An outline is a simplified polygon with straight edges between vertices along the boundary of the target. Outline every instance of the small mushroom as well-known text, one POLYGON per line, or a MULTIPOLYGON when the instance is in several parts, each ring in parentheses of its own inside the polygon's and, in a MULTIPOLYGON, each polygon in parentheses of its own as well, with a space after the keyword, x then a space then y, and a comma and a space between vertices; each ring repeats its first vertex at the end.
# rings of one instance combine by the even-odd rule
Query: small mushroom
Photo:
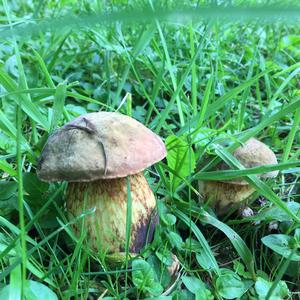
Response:
MULTIPOLYGON (((96 208, 94 214, 84 216, 84 226, 87 231, 87 237, 90 245, 95 250, 114 254, 124 252, 126 239, 127 184, 127 176, 130 183, 132 203, 132 220, 130 242, 129 248, 131 253, 138 253, 145 244, 147 239, 151 239, 154 227, 148 231, 149 223, 153 225, 152 214, 156 204, 156 200, 142 171, 146 168, 166 157, 166 149, 160 138, 150 130, 140 123, 132 118, 115 112, 98 112, 96 113, 88 113, 73 120, 54 132, 49 138, 42 152, 37 170, 38 177, 45 181, 68 181, 67 194, 67 208, 70 214, 75 217, 89 209, 96 208)), ((76 224, 75 229, 79 230, 81 226, 76 224)))
MULTIPOLYGON (((207 200, 215 206, 216 212, 220 215, 227 213, 230 207, 246 199, 255 192, 255 188, 250 185, 244 179, 233 179, 235 180, 221 181, 199 181, 199 191, 203 196, 207 200)), ((250 168, 264 165, 277 164, 277 160, 275 155, 271 149, 268 146, 254 138, 250 138, 244 145, 237 148, 233 154, 245 168, 250 168)), ((261 178, 269 178, 276 177, 279 171, 272 171, 267 173, 257 175, 261 178)), ((221 169, 228 169, 228 167, 225 163, 221 163, 218 168, 221 169)))

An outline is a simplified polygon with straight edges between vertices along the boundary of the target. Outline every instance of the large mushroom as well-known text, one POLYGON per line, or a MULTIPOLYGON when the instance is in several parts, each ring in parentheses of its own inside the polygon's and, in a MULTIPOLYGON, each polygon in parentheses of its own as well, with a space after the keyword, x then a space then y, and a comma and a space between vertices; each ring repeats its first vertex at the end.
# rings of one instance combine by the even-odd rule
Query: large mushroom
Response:
MULTIPOLYGON (((156 200, 142 171, 146 168, 166 157, 166 149, 160 138, 150 130, 140 123, 132 118, 115 112, 99 112, 95 113, 88 113, 73 120, 54 132, 49 138, 42 152, 37 170, 38 177, 45 181, 68 181, 67 194, 67 208, 70 214, 75 217, 80 215, 84 211, 96 207, 94 214, 85 216, 84 225, 90 245, 94 250, 109 253, 117 253, 124 252, 126 240, 126 215, 128 194, 127 193, 127 176, 130 182, 132 205, 132 224, 129 249, 131 253, 138 253, 145 244, 148 236, 149 240, 153 232, 153 226, 149 229, 149 225, 152 221, 152 214, 156 204, 156 200)), ((80 226, 74 226, 79 230, 80 226)))
MULTIPOLYGON (((242 179, 233 179, 235 180, 221 181, 199 181, 199 190, 203 197, 211 203, 215 206, 216 212, 220 215, 227 213, 232 206, 246 199, 255 192, 255 188, 248 184, 248 182, 242 179)), ((268 146, 254 138, 251 138, 241 146, 237 148, 233 154, 245 168, 250 168, 264 165, 277 164, 277 160, 275 155, 271 149, 268 146)), ((279 171, 273 171, 271 172, 257 175, 261 178, 269 178, 276 177, 279 171)), ((218 167, 218 169, 228 169, 228 167, 225 163, 221 163, 218 167)))

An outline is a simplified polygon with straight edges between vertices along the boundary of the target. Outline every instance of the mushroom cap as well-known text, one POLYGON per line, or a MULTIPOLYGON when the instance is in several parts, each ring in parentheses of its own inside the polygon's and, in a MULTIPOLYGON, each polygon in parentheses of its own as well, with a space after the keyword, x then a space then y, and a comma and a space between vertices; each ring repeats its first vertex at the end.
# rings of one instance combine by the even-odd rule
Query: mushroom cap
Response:
MULTIPOLYGON (((273 151, 265 144, 254 138, 251 138, 241 146, 236 149, 233 154, 236 159, 238 159, 241 164, 246 168, 258 167, 263 165, 278 164, 277 159, 273 151)), ((278 173, 277 169, 276 171, 272 171, 267 173, 256 175, 262 178, 269 178, 276 177, 278 173)), ((233 184, 237 184, 244 185, 249 184, 245 180, 233 179, 235 180, 222 181, 227 182, 233 184)), ((228 167, 225 163, 221 163, 220 169, 228 169, 228 167)))
POLYGON ((59 181, 63 180, 79 182, 92 181, 99 179, 119 178, 138 173, 153 164, 163 159, 166 155, 166 149, 164 144, 158 136, 139 122, 132 118, 115 112, 96 112, 86 114, 76 118, 54 132, 49 138, 42 152, 37 169, 37 174, 39 178, 45 181, 59 181))

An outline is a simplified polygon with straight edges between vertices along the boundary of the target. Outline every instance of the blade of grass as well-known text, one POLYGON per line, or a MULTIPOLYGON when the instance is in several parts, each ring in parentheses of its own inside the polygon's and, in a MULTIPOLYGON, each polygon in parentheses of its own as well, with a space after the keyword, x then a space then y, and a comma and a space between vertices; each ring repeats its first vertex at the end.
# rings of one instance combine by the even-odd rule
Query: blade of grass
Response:
POLYGON ((284 89, 289 83, 292 79, 300 73, 300 67, 298 68, 291 73, 282 83, 274 94, 271 100, 270 99, 270 104, 277 99, 284 89))
MULTIPOLYGON (((46 203, 44 205, 36 214, 31 220, 30 222, 26 224, 26 232, 28 232, 31 228, 38 220, 53 202, 62 190, 62 188, 56 190, 54 194, 50 196, 46 203)), ((20 231, 16 228, 12 227, 12 225, 8 223, 5 219, 1 219, 1 216, 0 219, 1 224, 9 228, 12 232, 16 234, 17 236, 0 254, 0 260, 4 258, 15 246, 20 237, 20 231)), ((27 241, 33 244, 31 240, 27 241)))
MULTIPOLYGON (((198 83, 197 74, 196 63, 194 62, 192 66, 192 71, 191 69, 192 77, 191 96, 191 101, 193 110, 193 114, 196 115, 197 113, 197 81, 198 83)), ((191 58, 194 56, 195 52, 195 46, 194 31, 192 21, 189 26, 190 47, 190 49, 191 58)))
POLYGON ((292 147, 296 134, 297 133, 299 129, 300 119, 300 109, 297 109, 294 115, 293 122, 292 126, 288 135, 287 141, 284 149, 282 161, 285 162, 288 160, 292 147))
MULTIPOLYGON (((148 44, 152 38, 155 32, 155 28, 153 25, 149 25, 148 29, 143 29, 141 33, 137 43, 135 45, 132 51, 132 56, 134 60, 143 50, 148 44)), ((120 81, 118 87, 117 91, 114 98, 113 103, 114 106, 118 106, 119 99, 128 75, 131 65, 132 64, 128 63, 123 73, 120 81)))
MULTIPOLYGON (((17 139, 17 129, 14 125, 14 124, 10 122, 10 121, 0 109, 0 128, 10 137, 15 140, 17 139)), ((20 136, 20 141, 22 145, 25 149, 30 150, 31 148, 25 139, 21 134, 20 136)))
POLYGON ((61 42, 60 41, 59 45, 56 50, 52 57, 50 62, 48 66, 48 69, 46 68, 49 73, 51 73, 52 70, 60 53, 61 53, 62 48, 65 42, 71 33, 71 31, 69 31, 69 32, 64 35, 66 36, 63 36, 61 42))
MULTIPOLYGON (((126 253, 125 262, 125 268, 128 269, 128 265, 130 248, 131 224, 132 226, 132 201, 131 190, 130 177, 127 176, 126 178, 127 196, 127 200, 126 219, 126 242, 125 249, 126 253)), ((126 271, 125 276, 125 299, 126 297, 128 282, 128 274, 126 271)))
MULTIPOLYGON (((151 108, 152 111, 153 109, 156 113, 158 118, 159 116, 160 118, 160 113, 158 109, 155 106, 155 102, 153 102, 146 89, 143 83, 143 80, 135 66, 125 46, 125 40, 122 34, 123 33, 120 33, 122 42, 125 49, 126 55, 127 53, 128 60, 130 64, 132 70, 143 92, 144 96, 149 103, 151 108)), ((172 132, 167 123, 164 124, 165 128, 169 128, 167 129, 172 132)), ((158 79, 157 77, 156 82, 158 79)))
MULTIPOLYGON (((176 89, 172 95, 172 96, 167 106, 163 111, 161 114, 161 117, 155 131, 157 134, 161 129, 165 121, 174 105, 176 98, 179 94, 190 72, 192 68, 192 66, 199 54, 202 48, 200 44, 194 56, 188 65, 185 71, 181 77, 176 89)), ((185 127, 190 124, 187 124, 185 127)))
POLYGON ((214 80, 213 72, 210 76, 210 77, 206 86, 203 98, 201 102, 201 107, 199 115, 199 120, 197 123, 197 128, 200 128, 203 124, 204 120, 207 110, 209 100, 212 87, 214 80))
POLYGON ((66 95, 66 83, 62 83, 57 86, 57 88, 54 97, 53 109, 51 122, 50 125, 50 133, 54 130, 55 130, 62 116, 63 116, 64 106, 66 95))
POLYGON ((147 112, 147 115, 145 119, 145 126, 148 126, 153 110, 157 110, 155 106, 155 102, 160 89, 161 88, 162 80, 164 73, 165 64, 165 60, 163 58, 162 62, 161 67, 158 72, 157 76, 155 77, 156 79, 154 83, 151 98, 152 101, 149 101, 150 106, 147 112))
POLYGON ((0 158, 0 169, 8 174, 12 177, 16 177, 17 175, 17 173, 11 165, 4 160, 1 160, 0 158))
MULTIPOLYGON (((270 78, 268 72, 264 74, 264 80, 266 95, 267 100, 271 100, 270 99, 272 93, 271 89, 270 78)), ((259 62, 260 68, 264 73, 267 69, 265 62, 264 54, 263 54, 259 52, 259 62)))
POLYGON ((200 220, 217 228, 225 234, 228 238, 242 259, 247 267, 252 276, 253 280, 255 280, 256 276, 254 268, 254 259, 253 255, 248 247, 241 237, 232 229, 229 226, 213 217, 209 214, 205 212, 201 214, 202 216, 200 220))
MULTIPOLYGON (((174 93, 177 89, 177 84, 175 75, 173 71, 173 67, 171 61, 167 45, 163 32, 159 23, 157 19, 155 22, 157 27, 162 45, 163 48, 166 61, 166 68, 168 69, 173 87, 174 93)), ((185 122, 180 98, 178 93, 175 98, 177 106, 178 113, 181 126, 184 126, 185 122)), ((191 69, 195 62, 195 60, 194 59, 191 67, 191 69)), ((153 6, 151 0, 149 0, 151 4, 151 5, 153 9, 153 6)))
POLYGON ((207 242, 204 236, 194 222, 190 220, 190 218, 185 214, 181 211, 177 209, 174 209, 174 212, 187 226, 191 226, 192 232, 193 232, 200 243, 206 256, 210 261, 210 265, 213 266, 212 272, 213 270, 215 274, 220 274, 220 272, 219 267, 215 258, 208 243, 207 242))
MULTIPOLYGON (((32 103, 29 98, 25 97, 22 93, 21 97, 22 103, 22 110, 35 121, 43 127, 44 129, 49 130, 49 124, 46 118, 41 113, 34 103, 32 103)), ((4 70, 0 70, 0 82, 3 86, 8 92, 12 92, 18 90, 19 90, 18 86, 14 81, 4 70)), ((19 103, 19 98, 15 97, 11 97, 18 105, 19 103)))
POLYGON ((295 248, 295 250, 291 252, 291 253, 287 259, 283 259, 279 266, 277 275, 265 298, 265 300, 267 300, 271 299, 272 294, 278 285, 279 282, 285 274, 286 271, 291 261, 292 256, 295 254, 296 250, 295 248))
POLYGON ((267 165, 256 167, 240 170, 222 170, 207 172, 199 172, 195 174, 194 179, 199 180, 214 180, 218 181, 223 180, 229 180, 247 176, 247 175, 262 174, 277 170, 286 170, 290 168, 293 168, 300 165, 300 161, 291 161, 291 162, 275 164, 276 165, 267 165))
MULTIPOLYGON (((246 109, 247 99, 249 95, 250 89, 250 87, 247 87, 243 92, 241 101, 240 102, 240 108, 238 114, 238 131, 241 131, 243 128, 245 115, 246 109)), ((253 57, 252 60, 252 62, 249 69, 247 76, 247 80, 250 80, 252 77, 254 66, 254 65, 256 61, 253 57)))
MULTIPOLYGON (((271 71, 271 69, 267 70, 267 71, 260 73, 254 77, 249 80, 246 81, 238 86, 234 88, 214 102, 209 105, 208 106, 205 112, 204 120, 208 119, 209 117, 213 115, 219 110, 223 107, 224 107, 226 103, 237 95, 244 90, 249 87, 253 84, 266 73, 271 71)), ((198 114, 197 116, 192 118, 190 122, 192 127, 196 125, 199 119, 199 118, 198 114)), ((178 134, 183 134, 187 132, 188 128, 189 127, 185 126, 180 129, 180 130, 178 134)), ((200 113, 201 115, 201 110, 200 113)))
POLYGON ((65 99, 66 95, 67 86, 66 82, 59 85, 58 84, 57 90, 53 81, 44 61, 37 51, 36 52, 33 48, 33 51, 44 75, 47 83, 50 87, 50 88, 55 89, 52 119, 50 123, 50 133, 55 129, 62 114, 64 114, 67 120, 70 121, 70 118, 68 113, 64 106, 65 99))
MULTIPOLYGON (((266 128, 271 124, 279 120, 299 108, 300 104, 300 98, 298 98, 294 101, 286 105, 276 112, 269 113, 265 114, 268 115, 256 126, 244 132, 239 136, 239 140, 242 142, 248 141, 247 140, 252 137, 255 136, 265 128, 266 128)), ((217 159, 215 159, 209 163, 203 168, 200 170, 203 171, 209 169, 216 165, 220 160, 218 157, 217 159)), ((231 152, 235 150, 236 148, 240 146, 240 143, 236 142, 234 144, 230 145, 227 149, 227 151, 231 152)))
POLYGON ((246 244, 238 234, 232 229, 229 226, 215 218, 206 212, 201 208, 195 206, 188 203, 181 202, 177 205, 180 207, 180 211, 187 212, 192 216, 200 220, 201 222, 212 225, 224 233, 228 238, 244 262, 251 274, 255 281, 256 276, 254 268, 254 257, 250 250, 246 244))
MULTIPOLYGON (((52 232, 45 238, 38 243, 35 243, 35 246, 31 248, 27 251, 27 257, 29 257, 36 251, 42 249, 41 247, 51 239, 70 226, 75 223, 82 218, 95 212, 93 211, 95 210, 91 210, 87 211, 82 213, 82 214, 71 221, 65 224, 58 219, 58 223, 62 226, 52 232)), ((21 259, 16 259, 16 261, 8 267, 4 269, 3 268, 0 274, 0 281, 4 279, 15 267, 19 265, 22 261, 21 259)), ((0 218, 1 220, 1 215, 0 218)))
POLYGON ((24 203, 23 194, 23 178, 22 171, 23 163, 21 145, 22 120, 22 114, 21 109, 22 105, 20 102, 17 109, 17 141, 16 139, 17 145, 17 169, 18 191, 18 208, 19 212, 20 234, 21 247, 22 269, 22 286, 21 291, 22 297, 24 297, 24 293, 26 277, 26 263, 27 259, 26 248, 26 232, 25 227, 24 208, 23 201, 24 203))
POLYGON ((40 67, 45 77, 47 83, 51 88, 55 88, 55 84, 54 84, 50 75, 47 69, 46 65, 44 61, 40 55, 36 50, 32 49, 33 52, 40 67))
POLYGON ((245 81, 245 82, 229 91, 223 96, 222 96, 217 100, 208 106, 206 113, 205 118, 206 119, 213 115, 221 108, 225 105, 228 100, 230 100, 241 92, 248 88, 255 83, 260 78, 271 71, 273 69, 269 69, 263 72, 262 72, 250 79, 245 81))
MULTIPOLYGON (((27 271, 26 264, 27 260, 26 243, 26 235, 25 224, 24 209, 23 186, 23 178, 22 171, 23 167, 22 150, 21 146, 22 144, 21 137, 22 139, 22 106, 28 104, 28 103, 32 104, 29 97, 24 97, 23 101, 17 100, 18 105, 16 115, 16 143, 17 177, 18 194, 17 196, 18 200, 19 220, 20 231, 21 253, 21 269, 14 270, 12 274, 17 273, 17 277, 20 277, 16 281, 13 277, 13 281, 18 282, 18 286, 14 286, 14 288, 20 289, 20 293, 21 299, 25 299, 25 285, 27 276, 26 271, 27 271)), ((17 60, 18 71, 19 73, 20 86, 27 89, 27 84, 21 59, 17 42, 13 38, 13 44, 17 60)), ((3 4, 10 28, 11 30, 11 22, 9 9, 7 1, 3 0, 3 4)), ((15 85, 12 79, 7 75, 8 85, 14 86, 15 85)), ((0 74, 5 75, 5 73, 1 71, 0 74)), ((33 133, 35 130, 35 126, 33 126, 33 133)))
MULTIPOLYGON (((263 119, 258 125, 244 132, 239 136, 239 141, 243 142, 247 141, 250 138, 256 135, 271 124, 281 119, 281 118, 298 109, 300 105, 300 97, 293 102, 288 104, 280 110, 278 112, 268 115, 268 117, 263 119)), ((212 160, 203 167, 199 172, 203 172, 212 168, 218 163, 222 160, 218 157, 212 160)), ((233 151, 238 147, 240 146, 240 143, 236 142, 227 148, 227 151, 233 151)), ((177 192, 181 190, 185 187, 185 183, 183 183, 177 188, 177 192)), ((189 133, 193 134, 196 130, 189 133)))

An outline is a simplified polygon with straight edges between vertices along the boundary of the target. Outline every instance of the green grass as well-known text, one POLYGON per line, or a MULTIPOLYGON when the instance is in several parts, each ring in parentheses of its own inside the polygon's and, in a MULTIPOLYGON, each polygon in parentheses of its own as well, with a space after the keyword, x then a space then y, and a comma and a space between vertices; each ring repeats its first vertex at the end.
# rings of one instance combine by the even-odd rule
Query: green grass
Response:
POLYGON ((168 1, 160 7, 156 1, 74 1, 4 1, 0 5, 1 19, 0 78, 0 299, 37 299, 29 296, 29 291, 43 299, 122 299, 226 299, 244 295, 244 299, 274 299, 270 296, 282 295, 278 299, 300 299, 300 211, 299 194, 300 161, 299 24, 299 3, 287 0, 285 8, 280 1, 231 1, 232 5, 210 6, 210 1, 168 1), (47 138, 56 129, 77 116, 98 110, 120 112, 133 117, 161 136, 168 148, 169 157, 146 170, 145 174, 156 197, 160 223, 157 227, 153 241, 143 249, 140 256, 132 262, 128 254, 131 225, 131 196, 128 192, 126 258, 123 264, 110 264, 108 253, 96 253, 89 246, 84 225, 85 217, 94 213, 94 208, 87 208, 74 220, 69 219, 65 205, 67 183, 43 183, 36 176, 37 162, 47 138), (224 180, 242 177, 257 190, 246 202, 256 214, 243 219, 234 208, 226 216, 218 216, 198 192, 198 180, 224 180), (279 164, 245 169, 231 154, 238 146, 253 136, 267 144, 276 154, 279 164), (172 279, 167 271, 172 261, 172 253, 178 257, 180 264, 178 273, 172 279), (279 176, 264 182, 255 175, 279 169, 279 176), (216 171, 215 167, 221 160, 231 166, 232 170, 216 171), (269 246, 265 241, 280 237, 289 242, 269 246), (80 236, 74 233, 73 223, 82 224, 80 236), (270 231, 275 222, 278 228, 270 231))

